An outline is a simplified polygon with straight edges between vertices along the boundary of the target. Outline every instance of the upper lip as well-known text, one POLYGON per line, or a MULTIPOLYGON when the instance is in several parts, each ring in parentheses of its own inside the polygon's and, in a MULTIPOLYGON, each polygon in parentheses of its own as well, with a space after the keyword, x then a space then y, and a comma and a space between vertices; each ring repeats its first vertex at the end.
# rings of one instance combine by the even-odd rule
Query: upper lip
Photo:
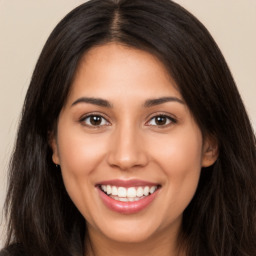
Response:
POLYGON ((147 186, 159 186, 159 184, 157 183, 147 181, 136 179, 125 180, 121 179, 113 179, 111 180, 105 180, 98 183, 97 182, 98 187, 100 185, 108 185, 120 187, 130 187, 147 186))

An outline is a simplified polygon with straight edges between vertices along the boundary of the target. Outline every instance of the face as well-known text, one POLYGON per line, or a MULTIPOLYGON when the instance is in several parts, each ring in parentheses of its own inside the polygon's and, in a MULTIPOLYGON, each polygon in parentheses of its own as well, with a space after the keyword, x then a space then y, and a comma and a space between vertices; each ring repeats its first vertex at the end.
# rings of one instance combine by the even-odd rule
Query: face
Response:
POLYGON ((176 235, 180 227, 183 212, 191 200, 196 190, 202 166, 210 166, 215 160, 215 156, 212 150, 212 146, 207 139, 203 141, 201 132, 175 84, 160 61, 152 55, 147 52, 112 43, 93 48, 83 57, 76 74, 68 99, 59 116, 56 137, 52 140, 53 156, 53 161, 61 166, 64 183, 68 193, 76 206, 85 218, 90 235, 121 242, 139 242, 161 237, 176 235))

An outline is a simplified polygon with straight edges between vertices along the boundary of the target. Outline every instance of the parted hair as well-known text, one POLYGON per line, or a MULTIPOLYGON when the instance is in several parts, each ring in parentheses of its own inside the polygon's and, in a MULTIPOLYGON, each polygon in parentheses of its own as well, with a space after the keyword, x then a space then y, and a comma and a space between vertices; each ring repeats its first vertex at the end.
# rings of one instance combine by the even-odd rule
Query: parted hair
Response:
POLYGON ((8 235, 5 247, 14 246, 16 251, 22 251, 28 256, 66 256, 84 255, 83 242, 86 236, 86 221, 76 208, 66 192, 60 170, 52 163, 52 151, 49 145, 49 134, 55 130, 59 114, 66 101, 73 79, 81 58, 92 47, 110 42, 115 42, 146 51, 156 56, 165 66, 170 75, 174 79, 183 98, 202 132, 203 136, 210 136, 218 142, 219 156, 216 162, 208 168, 202 168, 199 184, 195 195, 183 214, 183 220, 179 239, 188 256, 252 256, 256 254, 256 163, 255 136, 240 96, 228 67, 218 47, 207 30, 193 15, 177 4, 169 0, 91 0, 79 6, 64 17, 50 35, 41 53, 32 76, 25 100, 15 146, 9 169, 9 180, 8 193, 5 204, 6 217, 8 218, 8 235))

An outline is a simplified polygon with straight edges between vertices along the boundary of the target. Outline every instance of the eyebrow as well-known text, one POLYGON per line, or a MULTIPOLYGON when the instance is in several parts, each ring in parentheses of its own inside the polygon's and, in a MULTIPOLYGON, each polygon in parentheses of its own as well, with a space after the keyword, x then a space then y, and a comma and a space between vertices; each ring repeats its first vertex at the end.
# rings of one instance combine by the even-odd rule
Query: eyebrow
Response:
POLYGON ((177 102, 183 104, 185 104, 183 103, 185 102, 180 99, 176 97, 160 97, 162 98, 152 99, 146 100, 145 104, 144 102, 144 107, 150 107, 162 104, 168 102, 177 102))
POLYGON ((87 103, 103 107, 111 108, 112 106, 108 101, 100 98, 82 97, 73 102, 71 106, 73 106, 80 103, 87 103))
MULTIPOLYGON (((108 101, 100 98, 84 97, 82 97, 73 102, 71 106, 78 105, 76 104, 83 103, 87 103, 99 106, 101 107, 112 108, 112 104, 108 101)), ((152 99, 145 100, 144 107, 148 108, 154 106, 166 103, 167 102, 177 102, 183 104, 185 103, 180 99, 176 97, 160 97, 162 98, 152 99)))

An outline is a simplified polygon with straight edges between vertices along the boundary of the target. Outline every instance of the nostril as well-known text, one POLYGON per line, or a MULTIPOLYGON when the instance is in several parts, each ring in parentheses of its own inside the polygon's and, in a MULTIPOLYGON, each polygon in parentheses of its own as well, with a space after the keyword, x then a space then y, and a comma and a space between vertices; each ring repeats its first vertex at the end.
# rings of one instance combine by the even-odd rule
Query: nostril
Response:
POLYGON ((119 152, 115 152, 117 153, 111 153, 108 158, 108 164, 112 167, 118 168, 122 170, 128 170, 137 167, 143 167, 147 165, 148 161, 146 154, 142 153, 136 152, 132 154, 125 153, 119 152))
POLYGON ((147 153, 147 149, 143 145, 142 141, 138 137, 139 132, 132 127, 130 123, 126 122, 126 124, 120 124, 118 129, 114 132, 109 148, 109 152, 107 157, 108 163, 110 166, 124 170, 128 170, 134 167, 141 167, 146 165, 148 161, 147 153))

